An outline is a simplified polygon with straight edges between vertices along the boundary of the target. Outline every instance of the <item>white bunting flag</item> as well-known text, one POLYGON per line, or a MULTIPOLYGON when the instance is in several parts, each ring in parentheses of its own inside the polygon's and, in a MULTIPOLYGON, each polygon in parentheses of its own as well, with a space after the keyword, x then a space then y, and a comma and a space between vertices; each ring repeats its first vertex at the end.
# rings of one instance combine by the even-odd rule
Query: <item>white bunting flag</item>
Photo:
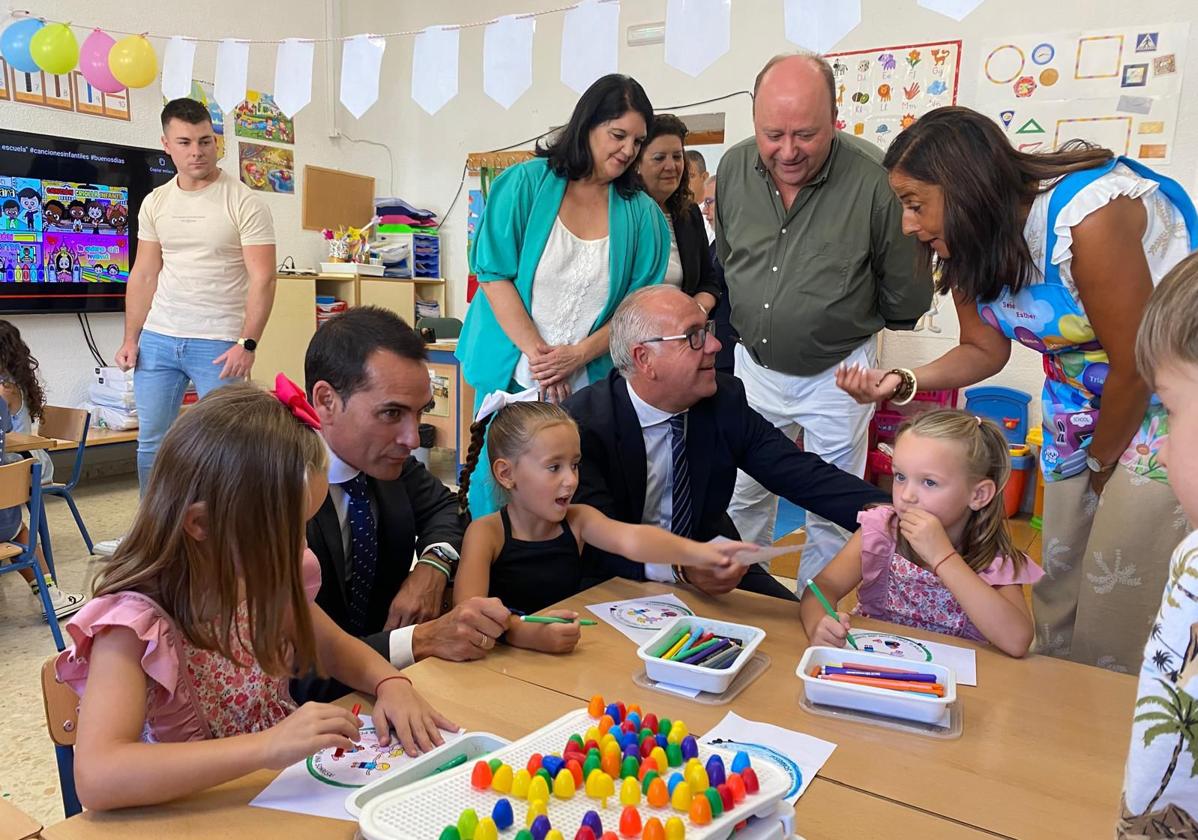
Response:
POLYGON ((617 72, 618 60, 620 6, 618 2, 602 2, 598 0, 584 0, 564 15, 561 54, 561 80, 577 93, 582 93, 597 79, 604 75, 617 72))
POLYGON ((340 101, 355 118, 359 118, 378 100, 381 63, 386 44, 385 39, 362 34, 348 39, 343 43, 340 91, 340 101))
POLYGON ((917 5, 951 18, 960 22, 982 4, 982 0, 917 0, 917 5))
POLYGON ((535 18, 511 15, 502 17, 487 27, 484 34, 483 77, 484 92, 507 110, 532 84, 532 53, 535 24, 535 18))
POLYGON ((312 89, 314 44, 311 40, 287 39, 280 42, 277 50, 273 99, 277 106, 290 119, 310 102, 312 89))
POLYGON ((730 22, 731 0, 668 0, 666 16, 665 45, 665 63, 694 77, 698 76, 719 58, 728 52, 730 44, 730 22))
POLYGON ((214 85, 214 99, 224 112, 231 112, 246 98, 249 52, 249 42, 232 39, 224 39, 218 44, 214 85))
POLYGON ((196 41, 176 35, 168 41, 163 57, 161 83, 162 95, 167 101, 189 96, 192 88, 193 72, 196 41))
POLYGON ((455 26, 428 27, 416 37, 412 57, 411 96, 430 116, 436 113, 458 93, 459 28, 455 26))
POLYGON ((795 44, 818 53, 825 53, 837 44, 861 22, 861 0, 785 0, 784 13, 786 39, 795 44))

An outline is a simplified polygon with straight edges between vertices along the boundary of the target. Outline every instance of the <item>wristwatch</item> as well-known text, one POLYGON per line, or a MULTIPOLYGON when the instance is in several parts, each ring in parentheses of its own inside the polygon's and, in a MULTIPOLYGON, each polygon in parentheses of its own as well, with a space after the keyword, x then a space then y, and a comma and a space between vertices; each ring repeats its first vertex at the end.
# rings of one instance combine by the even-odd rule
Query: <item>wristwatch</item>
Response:
POLYGON ((447 577, 452 581, 456 573, 457 566, 459 561, 459 555, 451 546, 445 545, 431 545, 426 548, 420 557, 428 557, 436 560, 443 564, 447 567, 447 577))
POLYGON ((255 352, 258 346, 258 341, 254 339, 246 337, 238 339, 237 344, 241 346, 246 350, 252 353, 255 352))
POLYGON ((1087 455, 1086 460, 1086 467, 1092 472, 1101 474, 1113 470, 1118 463, 1117 461, 1107 465, 1102 464, 1099 460, 1091 455, 1087 455))

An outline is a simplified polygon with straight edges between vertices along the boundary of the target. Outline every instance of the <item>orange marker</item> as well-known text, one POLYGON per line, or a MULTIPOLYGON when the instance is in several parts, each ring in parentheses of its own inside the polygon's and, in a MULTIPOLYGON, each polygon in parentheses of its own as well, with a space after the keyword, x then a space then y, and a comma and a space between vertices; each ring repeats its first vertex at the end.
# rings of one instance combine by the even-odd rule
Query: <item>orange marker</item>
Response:
POLYGON ((932 694, 943 696, 944 692, 944 685, 937 683, 925 683, 834 674, 820 676, 820 680, 849 683, 899 691, 932 694))

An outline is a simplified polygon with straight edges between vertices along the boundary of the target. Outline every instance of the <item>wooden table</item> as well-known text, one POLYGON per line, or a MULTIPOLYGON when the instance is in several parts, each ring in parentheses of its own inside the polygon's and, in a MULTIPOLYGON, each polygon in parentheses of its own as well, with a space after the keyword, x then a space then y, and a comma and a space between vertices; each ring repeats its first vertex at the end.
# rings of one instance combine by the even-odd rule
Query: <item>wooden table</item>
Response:
MULTIPOLYGON (((585 605, 674 590, 698 615, 752 624, 768 631, 759 651, 771 657, 771 667, 728 706, 707 706, 635 686, 631 678, 642 670, 633 643, 606 624, 584 628, 583 643, 569 656, 554 657, 512 648, 499 648, 483 661, 487 668, 585 700, 595 694, 637 702, 685 719, 694 731, 706 731, 733 708, 743 716, 797 730, 838 744, 821 774, 826 779, 979 829, 1013 837, 1097 837, 1110 835, 1119 799, 1135 694, 1135 678, 1046 657, 1015 660, 987 647, 951 640, 977 649, 979 687, 958 689, 964 704, 964 735, 957 740, 944 740, 807 714, 798 707, 799 681, 793 674, 806 645, 794 603, 738 591, 715 599, 693 590, 615 579, 559 604, 586 614, 585 605)), ((895 630, 892 625, 855 618, 856 626, 895 630)), ((903 627, 899 632, 914 638, 949 640, 903 627)), ((802 817, 806 794, 797 812, 802 817)))
POLYGON ((5 453, 26 453, 34 450, 51 449, 56 446, 57 440, 30 433, 9 432, 5 436, 5 453))
POLYGON ((29 840, 36 837, 42 828, 41 824, 7 801, 0 799, 0 840, 29 840))

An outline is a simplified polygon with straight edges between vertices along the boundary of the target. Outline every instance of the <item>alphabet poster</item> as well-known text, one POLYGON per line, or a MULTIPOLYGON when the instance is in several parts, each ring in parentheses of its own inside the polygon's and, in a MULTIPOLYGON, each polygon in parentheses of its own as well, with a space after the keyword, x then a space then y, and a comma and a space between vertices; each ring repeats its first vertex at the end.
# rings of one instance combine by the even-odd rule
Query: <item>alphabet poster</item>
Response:
POLYGON ((1050 151, 1073 139, 1084 140, 1151 164, 1170 161, 1179 105, 1189 23, 1179 23, 996 38, 983 42, 977 54, 980 64, 975 107, 999 123, 1016 149, 1029 152, 1050 151))
POLYGON ((956 104, 960 66, 961 40, 885 47, 828 54, 836 82, 837 128, 869 140, 885 150, 898 132, 912 124, 920 115, 938 107, 956 104))

